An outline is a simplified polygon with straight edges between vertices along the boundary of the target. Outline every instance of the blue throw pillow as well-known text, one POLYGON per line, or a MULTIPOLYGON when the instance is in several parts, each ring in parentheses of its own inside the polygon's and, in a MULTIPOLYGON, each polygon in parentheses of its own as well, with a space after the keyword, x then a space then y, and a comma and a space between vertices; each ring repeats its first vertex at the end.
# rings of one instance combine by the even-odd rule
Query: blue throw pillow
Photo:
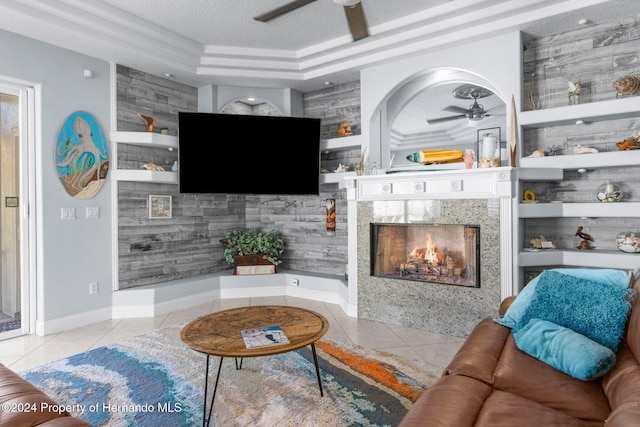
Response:
POLYGON ((513 333, 517 347, 524 352, 541 361, 575 378, 582 380, 594 379, 604 374, 614 366, 616 357, 612 350, 572 330, 548 321, 533 318, 526 326, 513 333))
POLYGON ((627 287, 623 288, 559 273, 555 271, 547 271, 540 275, 530 303, 513 329, 514 332, 528 324, 530 320, 535 318, 549 321, 579 333, 616 352, 620 341, 624 332, 633 297, 633 291, 627 287))
POLYGON ((558 268, 544 271, 529 282, 517 296, 503 317, 494 319, 494 321, 506 327, 513 328, 517 325, 525 310, 530 304, 534 294, 537 283, 547 272, 552 271, 567 275, 590 280, 622 288, 628 288, 630 285, 630 275, 623 270, 611 269, 562 268, 558 268))

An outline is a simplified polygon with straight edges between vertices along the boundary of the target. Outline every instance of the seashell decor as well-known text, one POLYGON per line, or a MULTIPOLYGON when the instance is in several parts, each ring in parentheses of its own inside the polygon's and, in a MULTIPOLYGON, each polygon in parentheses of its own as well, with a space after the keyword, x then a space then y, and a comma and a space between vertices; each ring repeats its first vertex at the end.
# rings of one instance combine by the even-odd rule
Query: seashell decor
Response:
POLYGON ((622 98, 622 97, 634 95, 640 92, 640 79, 638 76, 638 72, 636 72, 619 78, 613 83, 613 87, 617 93, 616 98, 622 98))
POLYGON ((640 252, 640 233, 628 232, 630 233, 620 233, 616 238, 616 244, 619 250, 623 252, 630 253, 636 253, 640 252))

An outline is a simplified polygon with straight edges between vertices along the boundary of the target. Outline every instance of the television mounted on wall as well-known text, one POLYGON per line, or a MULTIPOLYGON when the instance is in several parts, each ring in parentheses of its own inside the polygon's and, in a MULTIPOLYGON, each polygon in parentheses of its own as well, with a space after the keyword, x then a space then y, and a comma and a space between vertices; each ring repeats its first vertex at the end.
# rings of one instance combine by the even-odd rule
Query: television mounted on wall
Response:
POLYGON ((274 195, 319 195, 320 155, 320 119, 273 116, 258 116, 215 113, 179 112, 179 193, 208 193, 274 195))

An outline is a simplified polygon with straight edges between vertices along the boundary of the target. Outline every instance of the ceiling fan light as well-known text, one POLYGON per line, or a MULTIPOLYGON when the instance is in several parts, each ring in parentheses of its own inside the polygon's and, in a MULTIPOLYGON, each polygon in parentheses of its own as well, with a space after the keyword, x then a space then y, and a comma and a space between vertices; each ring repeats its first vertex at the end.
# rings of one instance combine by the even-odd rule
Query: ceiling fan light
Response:
POLYGON ((359 1, 361 0, 333 0, 335 4, 346 7, 353 6, 361 2, 359 1))

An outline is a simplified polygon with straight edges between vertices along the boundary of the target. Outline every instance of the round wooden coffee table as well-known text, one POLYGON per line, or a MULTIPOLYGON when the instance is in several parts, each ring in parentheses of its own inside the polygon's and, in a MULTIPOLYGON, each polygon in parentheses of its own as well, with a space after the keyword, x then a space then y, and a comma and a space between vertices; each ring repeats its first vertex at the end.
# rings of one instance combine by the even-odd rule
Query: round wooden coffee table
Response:
POLYGON ((301 308, 285 306, 252 306, 231 309, 213 313, 203 316, 187 324, 181 331, 181 338, 191 349, 206 354, 206 362, 205 385, 203 411, 203 426, 209 424, 221 369, 224 357, 232 357, 236 359, 236 369, 241 369, 242 359, 248 357, 266 356, 289 352, 309 345, 312 351, 321 397, 323 394, 321 378, 316 355, 315 344, 329 329, 329 323, 325 317, 313 311, 301 308), (262 347, 247 348, 241 334, 242 329, 262 327, 279 326, 290 342, 262 347), (219 356, 220 360, 208 415, 207 414, 207 403, 209 368, 210 356, 219 356))

